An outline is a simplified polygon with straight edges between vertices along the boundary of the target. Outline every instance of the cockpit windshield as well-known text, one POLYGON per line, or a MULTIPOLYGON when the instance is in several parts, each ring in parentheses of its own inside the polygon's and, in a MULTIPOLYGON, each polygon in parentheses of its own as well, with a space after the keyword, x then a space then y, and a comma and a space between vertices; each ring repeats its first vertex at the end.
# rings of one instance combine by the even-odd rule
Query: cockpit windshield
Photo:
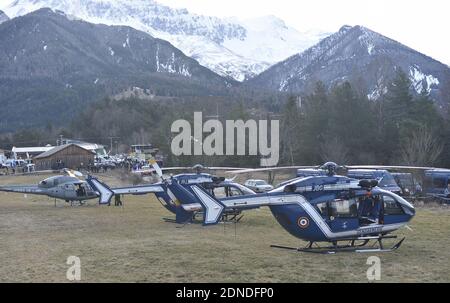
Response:
POLYGON ((223 198, 235 196, 250 195, 255 194, 255 192, 250 189, 246 187, 236 183, 237 184, 227 185, 221 186, 213 188, 213 193, 216 198, 223 198))
POLYGON ((243 193, 243 195, 248 195, 257 194, 254 191, 240 184, 235 184, 236 187, 240 189, 243 193))
POLYGON ((385 174, 380 181, 379 184, 380 187, 393 186, 397 186, 397 184, 393 176, 389 174, 385 174))
POLYGON ((414 181, 412 176, 410 175, 400 175, 396 178, 402 186, 410 188, 413 188, 414 184, 414 181))
POLYGON ((38 186, 41 188, 51 188, 57 186, 61 184, 68 183, 75 183, 80 182, 78 178, 67 176, 53 176, 55 177, 50 177, 40 182, 38 186))
POLYGON ((40 182, 38 186, 41 188, 50 188, 56 186, 54 185, 55 177, 51 177, 49 178, 48 178, 40 182))

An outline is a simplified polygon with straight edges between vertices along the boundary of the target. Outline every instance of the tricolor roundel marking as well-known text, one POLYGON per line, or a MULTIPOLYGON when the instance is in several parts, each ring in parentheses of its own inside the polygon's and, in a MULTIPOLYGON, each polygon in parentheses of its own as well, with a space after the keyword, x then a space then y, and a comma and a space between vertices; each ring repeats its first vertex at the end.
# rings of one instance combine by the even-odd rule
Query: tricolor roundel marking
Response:
POLYGON ((305 217, 300 217, 297 222, 299 227, 303 229, 304 229, 308 228, 309 224, 309 219, 305 217))

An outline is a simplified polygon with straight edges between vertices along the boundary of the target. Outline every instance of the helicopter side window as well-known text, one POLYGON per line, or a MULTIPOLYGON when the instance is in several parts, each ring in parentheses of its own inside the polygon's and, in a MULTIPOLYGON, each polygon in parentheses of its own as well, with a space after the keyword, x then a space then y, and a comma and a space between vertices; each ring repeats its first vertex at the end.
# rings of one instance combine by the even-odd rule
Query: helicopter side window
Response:
POLYGON ((315 206, 318 211, 323 217, 327 218, 331 217, 338 218, 356 218, 358 215, 356 199, 337 199, 330 201, 316 204, 315 206))
POLYGON ((432 185, 432 177, 430 176, 426 176, 424 182, 424 187, 426 188, 430 188, 434 187, 432 185))
POLYGON ((358 216, 356 200, 354 199, 337 199, 335 200, 330 202, 330 214, 332 217, 341 218, 353 218, 358 216))
POLYGON ((436 188, 442 189, 447 187, 446 181, 445 178, 441 178, 437 177, 439 178, 433 178, 433 187, 436 188))
POLYGON ((324 203, 319 203, 315 205, 317 211, 324 217, 329 217, 329 213, 328 202, 322 202, 324 203))
POLYGON ((404 213, 402 209, 398 204, 396 200, 391 197, 386 195, 383 196, 384 208, 384 215, 399 215, 404 213))
POLYGON ((397 184, 393 176, 389 174, 385 174, 382 178, 379 183, 379 186, 383 187, 388 186, 397 186, 397 184))
POLYGON ((223 198, 227 197, 226 187, 217 187, 211 190, 211 191, 214 197, 219 198, 223 198))
POLYGON ((234 187, 229 187, 228 189, 228 193, 230 197, 234 196, 238 196, 242 195, 242 192, 238 189, 234 187))

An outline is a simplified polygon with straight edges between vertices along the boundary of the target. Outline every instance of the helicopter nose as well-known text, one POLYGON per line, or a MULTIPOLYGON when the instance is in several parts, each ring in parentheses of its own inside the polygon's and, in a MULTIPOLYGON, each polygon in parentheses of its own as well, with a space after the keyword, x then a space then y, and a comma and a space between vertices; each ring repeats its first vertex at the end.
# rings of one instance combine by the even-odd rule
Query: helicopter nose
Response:
POLYGON ((410 208, 408 205, 407 209, 406 214, 410 216, 410 220, 411 219, 415 216, 416 213, 416 211, 414 207, 414 206, 411 205, 410 208))

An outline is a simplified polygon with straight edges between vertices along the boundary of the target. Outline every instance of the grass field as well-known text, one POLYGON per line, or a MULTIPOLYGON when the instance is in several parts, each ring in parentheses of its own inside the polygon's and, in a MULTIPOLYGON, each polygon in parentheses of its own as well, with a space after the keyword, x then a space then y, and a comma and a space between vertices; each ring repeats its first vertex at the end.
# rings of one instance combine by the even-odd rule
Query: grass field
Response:
MULTIPOLYGON (((362 254, 314 255, 274 249, 268 246, 272 244, 296 246, 305 244, 290 235, 279 226, 267 208, 247 212, 239 224, 222 224, 205 228, 200 225, 192 224, 179 228, 174 224, 163 222, 162 217, 173 217, 151 195, 125 197, 125 207, 97 206, 93 199, 87 206, 71 207, 60 200, 55 208, 54 200, 44 197, 6 193, 0 193, 0 282, 66 282, 67 258, 72 255, 81 258, 81 279, 85 282, 367 282, 366 273, 369 266, 365 262, 370 255, 362 254)), ((407 237, 398 252, 378 254, 381 259, 381 282, 450 282, 450 210, 446 207, 419 207, 416 216, 409 226, 413 230, 403 229, 397 233, 407 237)), ((35 183, 45 176, 27 177, 0 177, 0 184, 20 184, 35 183)))

